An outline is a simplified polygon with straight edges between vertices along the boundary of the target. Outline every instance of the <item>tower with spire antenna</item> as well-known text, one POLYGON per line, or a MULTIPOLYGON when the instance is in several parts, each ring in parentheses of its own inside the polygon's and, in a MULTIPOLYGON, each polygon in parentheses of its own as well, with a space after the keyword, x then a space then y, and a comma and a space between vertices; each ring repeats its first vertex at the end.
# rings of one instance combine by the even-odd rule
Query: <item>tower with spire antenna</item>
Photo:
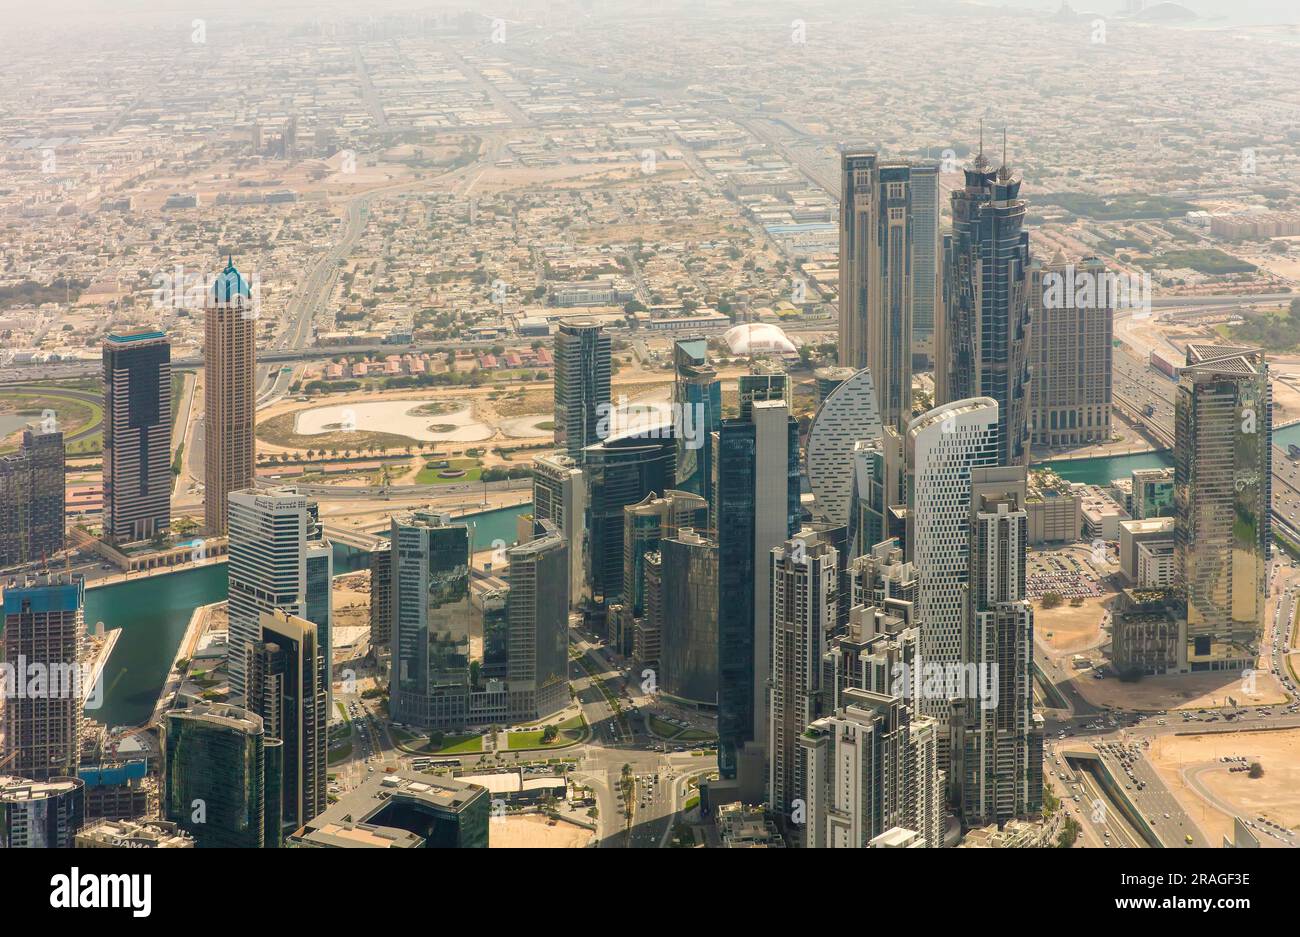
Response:
POLYGON ((992 398, 999 404, 999 465, 1028 464, 1030 449, 1030 363, 1029 255, 1028 234, 1023 229, 1027 203, 1020 196, 1021 181, 1010 168, 1005 130, 1001 166, 993 170, 985 156, 981 121, 979 153, 964 173, 964 186, 951 193, 953 231, 943 237, 943 318, 936 335, 936 405, 979 396, 992 398))

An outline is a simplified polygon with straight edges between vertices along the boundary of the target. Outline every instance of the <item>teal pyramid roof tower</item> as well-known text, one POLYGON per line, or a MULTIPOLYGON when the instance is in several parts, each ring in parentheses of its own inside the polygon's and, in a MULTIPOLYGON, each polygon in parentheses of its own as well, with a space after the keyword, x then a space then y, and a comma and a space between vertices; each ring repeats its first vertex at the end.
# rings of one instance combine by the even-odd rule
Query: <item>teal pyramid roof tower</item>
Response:
POLYGON ((228 262, 226 268, 214 280, 211 298, 213 302, 219 304, 230 303, 240 299, 252 300, 251 289, 248 282, 239 272, 233 264, 233 259, 228 254, 228 262))

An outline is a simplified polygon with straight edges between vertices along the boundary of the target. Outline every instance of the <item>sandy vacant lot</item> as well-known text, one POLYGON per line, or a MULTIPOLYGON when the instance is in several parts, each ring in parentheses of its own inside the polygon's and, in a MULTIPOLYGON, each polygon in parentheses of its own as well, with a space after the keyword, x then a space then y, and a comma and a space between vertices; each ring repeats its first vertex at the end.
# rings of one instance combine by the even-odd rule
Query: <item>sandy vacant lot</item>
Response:
POLYGON ((1272 674, 1255 672, 1253 692, 1249 692, 1239 673, 1201 673, 1143 677, 1139 682, 1126 683, 1112 676, 1096 681, 1085 671, 1075 677, 1074 684, 1087 701, 1097 706, 1111 706, 1135 710, 1155 711, 1167 709, 1210 709, 1226 705, 1226 698, 1230 696, 1241 705, 1270 705, 1285 702, 1287 698, 1272 674))
MULTIPOLYGON (((1259 815, 1290 829, 1300 825, 1300 729, 1160 737, 1153 742, 1147 756, 1166 784, 1188 813, 1217 845, 1225 835, 1231 835, 1233 816, 1238 814, 1253 822, 1259 815), (1263 778, 1251 779, 1246 772, 1232 773, 1220 758, 1242 756, 1252 761, 1259 761, 1265 772, 1263 778)), ((1269 837, 1260 837, 1264 843, 1277 844, 1269 837)))
POLYGON ((1071 654, 1099 646, 1103 640, 1102 621, 1104 614, 1115 594, 1109 593, 1099 597, 1086 598, 1080 607, 1071 606, 1068 601, 1053 609, 1043 609, 1040 603, 1034 603, 1034 617, 1035 633, 1052 656, 1071 654))
POLYGON ((552 827, 547 817, 533 815, 509 816, 491 820, 489 826, 489 848, 582 848, 587 846, 595 836, 593 832, 565 822, 556 822, 552 827))

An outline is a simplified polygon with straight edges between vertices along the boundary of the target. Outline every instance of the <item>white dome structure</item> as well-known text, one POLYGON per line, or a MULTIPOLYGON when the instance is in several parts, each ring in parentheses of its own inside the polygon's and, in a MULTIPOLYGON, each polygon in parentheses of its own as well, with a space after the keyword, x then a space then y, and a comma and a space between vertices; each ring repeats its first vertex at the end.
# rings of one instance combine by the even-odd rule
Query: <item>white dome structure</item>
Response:
POLYGON ((764 323, 744 323, 733 327, 726 332, 723 337, 733 355, 779 354, 797 354, 797 347, 781 328, 775 325, 764 323))

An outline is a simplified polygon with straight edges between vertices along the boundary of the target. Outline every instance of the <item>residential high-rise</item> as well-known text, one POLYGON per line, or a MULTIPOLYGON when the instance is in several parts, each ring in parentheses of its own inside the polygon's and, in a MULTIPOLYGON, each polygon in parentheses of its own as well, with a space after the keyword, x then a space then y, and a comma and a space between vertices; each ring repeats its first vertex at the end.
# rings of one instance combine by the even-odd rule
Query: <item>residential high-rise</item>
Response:
POLYGON ((171 392, 170 343, 162 331, 148 329, 108 335, 103 344, 104 386, 103 472, 104 538, 113 544, 146 540, 170 530, 172 401, 171 392))
POLYGON ((1035 260, 1030 269, 1031 362, 1032 369, 1030 421, 1034 446, 1050 447, 1107 442, 1111 436, 1112 344, 1114 292, 1106 288, 1108 273, 1102 261, 1090 257, 1077 264, 1068 264, 1059 252, 1046 266, 1035 260))
POLYGON ((852 467, 855 448, 860 442, 879 441, 882 433, 882 424, 876 409, 876 395, 870 370, 864 368, 840 383, 820 404, 809 429, 806 448, 809 485, 815 497, 816 512, 834 524, 845 525, 849 523, 853 477, 852 467))
POLYGON ((849 503, 846 527, 846 542, 851 558, 865 554, 877 543, 890 538, 904 538, 907 514, 905 448, 903 436, 891 427, 884 427, 881 436, 874 439, 860 440, 854 444, 850 467, 849 503))
POLYGON ((863 690, 900 697, 915 711, 915 687, 919 673, 920 628, 912 623, 910 603, 891 602, 888 607, 855 605, 851 611, 845 628, 828 639, 828 646, 822 658, 819 699, 825 713, 834 713, 846 705, 845 692, 850 689, 863 690))
POLYGON ((1263 635, 1268 561, 1271 554, 1272 402, 1268 366, 1260 349, 1193 343, 1186 347, 1186 366, 1180 372, 1175 409, 1174 488, 1175 546, 1188 601, 1184 668, 1197 671, 1252 667, 1263 635))
POLYGON ((942 847, 944 826, 942 775, 937 763, 940 735, 934 720, 916 716, 900 695, 847 688, 842 695, 844 706, 834 714, 814 721, 798 739, 805 780, 804 805, 807 822, 804 845, 809 848, 865 848, 872 839, 897 826, 922 836, 926 847, 942 847))
POLYGON ((78 574, 45 574, 10 583, 3 593, 3 659, 6 666, 0 670, 4 739, 0 749, 0 765, 17 776, 37 781, 58 777, 75 777, 79 766, 85 697, 90 692, 88 666, 82 666, 86 639, 84 623, 84 579, 78 574))
POLYGON ((391 543, 385 540, 370 553, 369 559, 370 581, 370 606, 369 610, 370 642, 372 646, 387 646, 391 640, 392 628, 392 558, 391 543))
POLYGON ((563 448, 569 457, 579 459, 584 448, 605 439, 610 433, 612 415, 609 411, 612 367, 610 337, 599 324, 586 318, 561 323, 554 339, 555 378, 554 383, 554 438, 556 446, 563 448))
POLYGON ((578 462, 566 455, 560 453, 535 457, 533 461, 533 516, 536 525, 545 519, 557 527, 569 547, 570 577, 569 593, 571 605, 577 606, 583 601, 585 588, 584 555, 586 540, 586 483, 582 468, 578 462))
POLYGON ((85 783, 75 776, 52 776, 45 780, 35 781, 12 776, 0 775, 0 849, 47 848, 73 848, 85 821, 85 783))
POLYGON ((260 614, 261 641, 248 645, 246 671, 248 708, 262 717, 265 734, 283 741, 284 768, 281 789, 283 823, 295 829, 322 812, 326 805, 328 738, 328 720, 325 658, 314 622, 278 609, 260 614))
MULTIPOLYGON (((982 397, 945 404, 915 418, 908 429, 906 444, 908 505, 906 543, 907 558, 914 562, 918 578, 916 613, 922 627, 922 657, 927 665, 957 665, 963 661, 963 633, 969 565, 971 474, 977 468, 998 466, 999 408, 993 399, 982 397)), ((918 713, 935 718, 946 739, 950 701, 925 695, 921 698, 918 713)), ((941 766, 947 767, 947 744, 940 751, 941 766)))
POLYGON ((1030 453, 1030 302, 1028 233, 1022 229, 1027 205, 1020 195, 1021 180, 1005 165, 994 171, 980 151, 971 168, 965 169, 965 186, 951 194, 953 229, 944 239, 944 309, 936 353, 936 405, 977 397, 989 397, 998 404, 998 465, 1028 464, 1030 453))
POLYGON ((868 553, 854 559, 849 566, 848 574, 850 595, 844 598, 854 606, 877 607, 899 616, 911 625, 915 615, 915 606, 919 590, 919 581, 915 564, 906 560, 896 537, 874 544, 868 553))
POLYGON ((51 559, 65 548, 65 455, 63 435, 52 416, 25 427, 18 452, 0 456, 0 568, 51 559))
POLYGON ((530 541, 516 544, 507 550, 509 594, 507 598, 508 634, 507 674, 512 716, 524 719, 544 719, 569 705, 568 654, 569 599, 568 592, 568 546, 556 527, 543 521, 544 533, 530 541))
POLYGON ((871 369, 882 423, 904 430, 912 414, 911 380, 914 352, 924 354, 916 339, 932 346, 937 295, 938 235, 938 164, 880 160, 875 152, 845 146, 841 154, 840 247, 840 320, 839 361, 842 366, 871 369))
POLYGON ((970 685, 954 707, 952 719, 952 765, 948 776, 957 789, 962 822, 967 828, 1040 818, 1042 806, 1043 722, 1033 711, 1033 610, 1025 595, 1025 568, 1028 540, 1025 468, 1016 466, 971 470, 969 603, 963 660, 970 685))
POLYGON ((228 498, 231 492, 250 488, 254 485, 256 384, 255 379, 255 337, 258 312, 251 286, 229 260, 227 266, 216 279, 208 296, 204 327, 204 415, 205 525, 212 535, 226 534, 228 498))
POLYGON ((721 384, 713 367, 708 364, 706 339, 677 340, 673 346, 673 360, 675 372, 672 399, 677 424, 675 433, 677 446, 675 488, 707 498, 711 492, 711 454, 710 435, 720 427, 722 405, 721 384))
POLYGON ((273 746, 265 734, 261 717, 238 706, 203 702, 165 712, 162 724, 163 779, 161 795, 163 816, 194 837, 199 848, 272 848, 280 844, 280 792, 282 760, 270 751, 282 752, 278 739, 273 746))
POLYGON ((716 545, 692 528, 684 528, 660 541, 657 566, 658 580, 652 578, 647 588, 647 601, 653 608, 647 614, 660 634, 659 690, 668 696, 692 705, 711 707, 717 703, 719 684, 719 655, 718 624, 719 620, 718 553, 716 545))
POLYGON ((804 792, 803 767, 799 758, 798 737, 820 714, 821 667, 828 636, 835 630, 838 596, 837 551, 813 530, 805 529, 771 551, 771 658, 769 718, 769 807, 781 815, 789 815, 804 792))
POLYGON ((472 614, 470 599, 470 535, 468 527, 436 513, 418 512, 392 517, 393 581, 393 631, 391 643, 390 704, 393 720, 433 728, 458 728, 470 725, 470 634, 472 614))
POLYGON ((242 694, 246 691, 244 671, 247 646, 261 641, 261 614, 279 609, 313 622, 317 627, 317 638, 325 658, 327 692, 332 664, 332 612, 331 608, 332 546, 324 539, 316 502, 288 487, 231 492, 229 496, 228 627, 227 664, 232 691, 242 694))
POLYGON ((768 608, 770 581, 770 551, 793 535, 800 517, 798 454, 798 427, 783 397, 751 401, 748 418, 724 419, 713 439, 714 496, 710 499, 710 527, 716 531, 718 552, 719 765, 722 779, 736 778, 737 752, 749 741, 757 751, 765 749, 767 730, 767 683, 770 664, 770 622, 768 608))

